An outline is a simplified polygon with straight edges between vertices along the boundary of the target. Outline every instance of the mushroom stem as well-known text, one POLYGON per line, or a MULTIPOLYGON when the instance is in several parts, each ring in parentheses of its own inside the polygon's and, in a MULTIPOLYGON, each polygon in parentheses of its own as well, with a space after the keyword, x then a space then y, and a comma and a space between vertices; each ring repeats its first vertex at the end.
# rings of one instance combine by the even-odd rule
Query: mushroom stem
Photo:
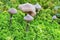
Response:
POLYGON ((14 15, 10 14, 10 27, 12 23, 12 16, 14 15))
POLYGON ((27 15, 26 13, 25 16, 27 15))
POLYGON ((30 31, 29 30, 29 21, 27 21, 26 32, 30 31))

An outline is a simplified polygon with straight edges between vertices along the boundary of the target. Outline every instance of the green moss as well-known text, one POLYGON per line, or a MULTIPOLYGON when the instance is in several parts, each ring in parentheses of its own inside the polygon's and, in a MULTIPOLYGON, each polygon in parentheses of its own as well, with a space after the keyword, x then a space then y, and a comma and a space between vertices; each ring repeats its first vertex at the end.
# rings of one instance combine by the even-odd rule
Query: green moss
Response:
POLYGON ((4 4, 1 4, 0 9, 1 7, 0 11, 1 9, 0 14, 0 40, 60 40, 60 24, 58 24, 58 23, 60 19, 58 18, 56 21, 55 19, 52 23, 52 15, 54 15, 52 11, 53 11, 55 5, 56 6, 60 4, 60 1, 56 0, 52 1, 53 0, 28 0, 30 1, 26 0, 28 1, 24 0, 19 1, 21 0, 14 0, 13 2, 12 2, 8 0, 0 0, 0 3, 2 3, 4 4), (18 7, 19 3, 22 4, 27 2, 31 2, 29 3, 35 4, 37 2, 42 6, 42 10, 33 18, 35 18, 31 23, 30 21, 29 27, 30 27, 28 32, 25 31, 26 27, 26 23, 23 18, 24 18, 25 15, 22 11, 18 10, 18 13, 13 15, 12 23, 11 28, 9 23, 10 15, 7 11, 7 9, 11 8, 11 6, 17 9, 17 5, 18 7), (3 8, 5 4, 5 6, 7 7, 3 8), (14 2, 16 1, 16 3, 14 2), (11 3, 11 4, 10 5, 10 3, 11 3), (50 4, 50 5, 49 6, 49 4, 50 4), (4 11, 4 9, 5 9, 5 10, 4 11))

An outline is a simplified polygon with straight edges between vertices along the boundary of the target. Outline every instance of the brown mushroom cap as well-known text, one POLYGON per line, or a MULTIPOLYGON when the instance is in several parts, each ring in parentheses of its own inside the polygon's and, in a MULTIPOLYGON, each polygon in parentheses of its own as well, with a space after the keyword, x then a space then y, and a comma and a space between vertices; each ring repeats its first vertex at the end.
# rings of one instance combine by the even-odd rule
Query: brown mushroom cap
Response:
POLYGON ((36 12, 35 12, 28 13, 32 16, 35 16, 36 14, 36 12))
POLYGON ((24 12, 30 14, 31 16, 35 16, 36 14, 35 10, 36 12, 35 6, 29 3, 25 3, 27 4, 18 5, 20 6, 18 8, 24 12))

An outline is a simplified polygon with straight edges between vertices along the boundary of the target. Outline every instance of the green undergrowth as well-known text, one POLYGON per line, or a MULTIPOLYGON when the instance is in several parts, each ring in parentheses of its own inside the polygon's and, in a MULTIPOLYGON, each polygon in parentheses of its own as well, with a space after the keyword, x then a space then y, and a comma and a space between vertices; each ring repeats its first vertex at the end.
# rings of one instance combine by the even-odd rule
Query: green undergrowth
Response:
POLYGON ((58 5, 59 6, 60 5, 60 1, 57 0, 54 0, 52 1, 52 0, 49 0, 47 1, 47 0, 31 0, 31 1, 28 1, 28 0, 21 0, 21 1, 20 0, 11 0, 11 1, 8 0, 2 0, 0 2, 1 5, 0 5, 0 40, 60 40, 60 24, 58 22, 60 19, 58 18, 59 19, 53 20, 53 22, 52 22, 52 17, 54 15, 54 10, 53 9, 54 9, 54 6, 57 6, 58 5), (39 13, 37 13, 37 15, 34 17, 34 20, 29 23, 29 31, 27 32, 25 30, 26 29, 26 25, 27 25, 25 20, 23 19, 25 15, 26 14, 21 11, 17 8, 19 4, 26 3, 26 2, 30 2, 30 3, 34 4, 37 2, 42 6, 42 10, 39 11, 39 13), (11 6, 15 8, 18 10, 18 13, 13 15, 13 17, 12 17, 12 24, 10 25, 10 21, 9 20, 10 19, 10 14, 7 12, 8 9, 11 8, 11 6), (10 3, 12 3, 10 4, 10 3), (8 2, 7 2, 8 1, 8 2), (12 1, 12 2, 11 2, 12 1), (15 2, 16 1, 16 2, 15 2))

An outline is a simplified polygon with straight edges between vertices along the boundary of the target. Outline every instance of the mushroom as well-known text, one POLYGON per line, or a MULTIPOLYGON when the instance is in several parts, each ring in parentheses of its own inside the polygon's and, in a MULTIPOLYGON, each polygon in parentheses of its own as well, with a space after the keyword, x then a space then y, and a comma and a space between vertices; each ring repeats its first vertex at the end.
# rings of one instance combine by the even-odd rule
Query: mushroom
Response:
POLYGON ((31 15, 27 14, 28 15, 24 17, 24 21, 25 20, 28 22, 33 20, 34 19, 31 15))
POLYGON ((55 14, 52 18, 52 20, 57 19, 56 15, 55 14))
POLYGON ((14 8, 11 8, 7 11, 11 14, 16 14, 17 12, 18 11, 14 8))
POLYGON ((11 27, 12 19, 13 14, 16 14, 17 12, 18 11, 14 8, 10 8, 8 11, 10 14, 10 25, 11 27))
POLYGON ((31 16, 35 16, 36 15, 36 11, 35 6, 29 3, 25 3, 25 4, 18 5, 20 6, 18 8, 24 12, 31 15, 31 16))
POLYGON ((31 15, 27 14, 28 15, 24 17, 24 21, 25 19, 27 23, 26 30, 27 31, 29 31, 29 22, 33 20, 34 19, 31 15))
POLYGON ((39 12, 41 8, 41 4, 40 6, 38 3, 34 5, 36 9, 36 12, 39 12))
POLYGON ((57 19, 56 15, 55 14, 52 18, 52 23, 53 21, 53 20, 57 19))

